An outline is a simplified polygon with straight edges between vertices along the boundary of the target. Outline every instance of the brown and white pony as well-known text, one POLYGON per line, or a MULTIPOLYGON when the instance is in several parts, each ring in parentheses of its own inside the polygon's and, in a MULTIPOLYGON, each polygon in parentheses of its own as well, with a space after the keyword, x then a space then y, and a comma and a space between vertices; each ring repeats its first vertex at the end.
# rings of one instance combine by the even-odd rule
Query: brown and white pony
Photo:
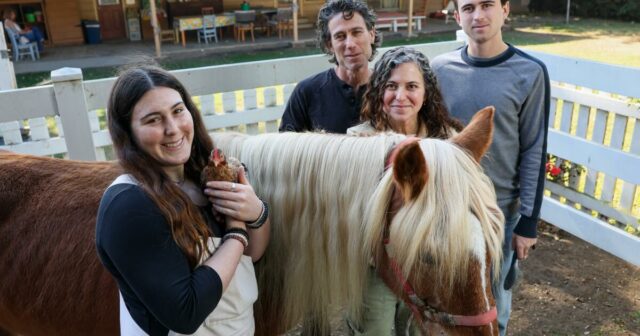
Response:
POLYGON ((258 269, 260 297, 256 307, 257 332, 267 335, 284 332, 302 320, 316 319, 315 326, 327 326, 332 307, 346 308, 351 316, 361 316, 360 305, 370 260, 374 257, 376 268, 388 285, 413 308, 416 322, 424 334, 467 335, 497 335, 495 304, 491 292, 491 273, 498 274, 503 236, 503 217, 497 205, 492 185, 477 163, 489 146, 492 135, 493 107, 479 111, 466 129, 450 141, 427 139, 408 141, 402 136, 388 134, 365 138, 312 134, 269 134, 251 137, 223 134, 214 137, 214 143, 246 163, 256 192, 276 209, 271 216, 273 239, 258 269))
MULTIPOLYGON (((465 148, 478 160, 487 149, 491 139, 493 108, 479 113, 469 126, 450 142, 428 139, 407 142, 403 136, 389 134, 363 138, 321 134, 270 134, 251 137, 224 134, 215 136, 215 143, 247 164, 252 185, 271 206, 272 238, 266 254, 258 265, 260 297, 256 307, 257 333, 274 336, 290 329, 303 320, 315 320, 314 325, 324 325, 335 309, 345 309, 354 317, 362 316, 360 309, 370 261, 374 261, 385 282, 414 307, 416 321, 424 334, 439 331, 451 335, 497 335, 489 275, 499 267, 502 235, 502 216, 498 210, 491 184, 465 148)), ((112 335, 118 333, 118 299, 114 282, 99 264, 94 248, 94 229, 98 203, 105 188, 120 173, 118 167, 109 163, 92 163, 42 158, 0 152, 0 328, 10 334, 37 335, 112 335)))

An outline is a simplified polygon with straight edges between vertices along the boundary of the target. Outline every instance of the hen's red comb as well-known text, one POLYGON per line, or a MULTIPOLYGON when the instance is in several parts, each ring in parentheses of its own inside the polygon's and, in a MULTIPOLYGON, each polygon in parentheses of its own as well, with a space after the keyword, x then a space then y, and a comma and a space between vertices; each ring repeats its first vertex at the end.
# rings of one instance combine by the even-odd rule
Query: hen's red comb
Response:
POLYGON ((211 156, 210 161, 218 163, 224 162, 225 161, 225 157, 223 152, 219 149, 218 148, 214 148, 211 154, 211 156))

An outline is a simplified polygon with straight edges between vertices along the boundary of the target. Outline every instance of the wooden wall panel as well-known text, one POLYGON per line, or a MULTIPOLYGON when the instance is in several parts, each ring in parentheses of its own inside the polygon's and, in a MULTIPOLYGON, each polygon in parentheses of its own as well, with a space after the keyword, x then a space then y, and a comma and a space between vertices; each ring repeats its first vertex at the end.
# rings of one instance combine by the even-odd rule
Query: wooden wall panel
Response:
MULTIPOLYGON (((243 1, 241 0, 224 0, 223 5, 224 11, 226 11, 230 12, 235 10, 239 10, 241 5, 243 1)), ((252 1, 247 1, 249 2, 251 7, 273 7, 274 1, 272 0, 250 0, 252 1)))
POLYGON ((76 0, 55 0, 46 3, 46 13, 52 41, 55 45, 74 44, 80 44, 84 43, 82 30, 78 6, 76 0))
POLYGON ((78 11, 80 19, 91 20, 98 20, 97 7, 97 0, 77 0, 78 11))
MULTIPOLYGON (((299 0, 304 2, 303 6, 304 10, 304 15, 311 23, 315 23, 317 19, 317 13, 324 4, 324 1, 306 0, 299 0)), ((243 0, 224 0, 224 10, 228 12, 239 9, 243 0)), ((438 11, 443 9, 442 2, 435 0, 427 0, 427 13, 438 11)), ((414 0, 414 13, 417 15, 424 15, 425 0, 414 0)), ((254 0, 250 1, 251 6, 273 7, 273 0, 254 0)), ((403 0, 400 4, 402 8, 398 11, 407 11, 408 0, 403 0)), ((377 11, 378 10, 375 6, 373 1, 368 1, 369 5, 374 5, 373 9, 377 11)))

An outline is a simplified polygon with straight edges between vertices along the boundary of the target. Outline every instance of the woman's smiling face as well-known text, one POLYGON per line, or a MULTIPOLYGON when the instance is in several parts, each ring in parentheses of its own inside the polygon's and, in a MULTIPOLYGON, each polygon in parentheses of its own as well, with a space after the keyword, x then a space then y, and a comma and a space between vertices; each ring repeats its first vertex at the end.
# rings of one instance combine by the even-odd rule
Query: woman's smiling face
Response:
POLYGON ((388 115, 390 124, 397 133, 404 129, 412 129, 418 125, 418 114, 424 102, 425 92, 425 85, 423 75, 421 71, 416 64, 412 62, 402 63, 392 70, 390 78, 385 85, 385 89, 383 99, 383 111, 388 115))
POLYGON ((163 87, 157 87, 147 92, 134 107, 131 122, 132 132, 136 143, 141 149, 160 163, 165 171, 177 168, 180 169, 190 158, 194 132, 193 119, 191 113, 187 109, 180 94, 174 89, 163 87))

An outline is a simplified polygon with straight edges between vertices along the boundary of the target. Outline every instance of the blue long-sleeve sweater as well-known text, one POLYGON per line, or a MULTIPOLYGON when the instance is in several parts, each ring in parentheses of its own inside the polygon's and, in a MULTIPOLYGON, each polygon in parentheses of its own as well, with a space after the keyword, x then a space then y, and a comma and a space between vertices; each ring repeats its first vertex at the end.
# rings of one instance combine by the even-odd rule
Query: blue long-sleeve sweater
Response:
POLYGON ((521 218, 514 230, 516 234, 531 238, 536 237, 536 226, 539 215, 543 195, 550 96, 550 87, 548 75, 545 65, 540 61, 510 45, 507 50, 494 58, 486 59, 474 58, 468 55, 466 47, 434 58, 431 65, 437 77, 449 112, 464 123, 468 123, 474 114, 485 106, 492 105, 496 107, 493 141, 488 153, 481 163, 486 173, 494 183, 499 205, 507 218, 512 218, 513 211, 520 211, 521 218))

